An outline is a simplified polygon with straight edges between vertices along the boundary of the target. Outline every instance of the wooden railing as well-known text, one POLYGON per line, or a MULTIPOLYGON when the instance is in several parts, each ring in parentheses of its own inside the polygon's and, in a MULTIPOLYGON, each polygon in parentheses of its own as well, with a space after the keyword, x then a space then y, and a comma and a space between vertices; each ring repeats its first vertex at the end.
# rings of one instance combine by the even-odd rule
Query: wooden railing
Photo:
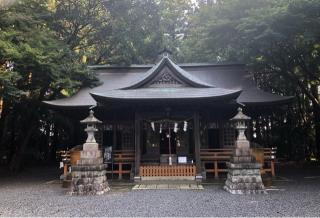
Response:
MULTIPOLYGON (((205 173, 214 173, 214 177, 217 178, 219 177, 219 173, 226 172, 228 171, 226 164, 230 159, 232 155, 233 151, 233 149, 201 149, 200 153, 200 157, 205 173)), ((261 161, 262 166, 261 171, 262 175, 263 174, 267 172, 270 172, 273 177, 275 176, 275 171, 274 166, 275 156, 276 150, 271 148, 263 148, 263 156, 262 160, 257 160, 258 162, 261 161)))
POLYGON ((262 173, 270 172, 273 177, 275 176, 275 169, 274 165, 276 157, 276 148, 264 148, 264 158, 263 169, 261 169, 262 173))
POLYGON ((145 166, 140 166, 140 176, 151 177, 158 177, 156 176, 163 177, 174 177, 179 176, 184 177, 195 176, 196 174, 196 166, 194 165, 170 165, 172 166, 166 165, 155 166, 151 165, 147 165, 145 166))
MULTIPOLYGON (((205 173, 213 173, 216 179, 219 177, 219 173, 227 172, 226 162, 229 161, 233 151, 232 149, 201 149, 200 153, 200 157, 205 173)), ((168 166, 166 165, 162 166, 146 165, 140 167, 140 175, 143 176, 196 176, 196 169, 194 165, 178 165, 168 166)), ((110 174, 112 173, 118 175, 118 179, 122 179, 123 174, 130 174, 134 165, 135 159, 135 152, 132 150, 114 150, 113 153, 113 170, 112 172, 110 163, 106 174, 110 174)), ((267 173, 271 173, 272 176, 275 176, 275 171, 274 164, 275 160, 276 150, 271 148, 263 148, 263 166, 261 169, 261 174, 267 173)), ((67 170, 70 163, 70 155, 69 151, 64 153, 58 154, 63 157, 64 167, 64 174, 67 174, 67 170)))
POLYGON ((229 170, 225 167, 219 167, 220 163, 224 164, 230 160, 233 151, 231 150, 233 149, 201 149, 200 152, 200 157, 205 173, 214 173, 214 177, 217 179, 220 172, 226 172, 229 170), (209 164, 213 164, 213 168, 208 166, 209 164))
POLYGON ((130 174, 135 160, 135 152, 132 150, 114 150, 112 156, 113 154, 113 166, 110 165, 108 168, 107 174, 112 174, 110 173, 117 174, 118 174, 118 179, 122 179, 122 175, 125 174, 130 174), (109 168, 114 167, 117 169, 112 170, 109 168), (128 167, 126 168, 128 169, 124 169, 124 166, 128 167))

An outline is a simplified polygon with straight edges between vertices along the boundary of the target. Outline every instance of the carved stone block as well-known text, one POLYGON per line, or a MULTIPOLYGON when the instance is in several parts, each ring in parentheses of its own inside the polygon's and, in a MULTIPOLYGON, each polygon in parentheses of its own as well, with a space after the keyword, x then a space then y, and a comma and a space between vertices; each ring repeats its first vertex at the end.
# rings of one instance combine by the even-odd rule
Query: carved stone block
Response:
POLYGON ((81 151, 80 159, 77 163, 77 165, 72 166, 71 169, 72 180, 71 185, 71 189, 69 193, 71 195, 99 195, 104 193, 110 190, 107 180, 106 175, 106 169, 107 165, 103 164, 103 160, 102 156, 101 151, 92 149, 95 146, 89 147, 91 149, 87 150, 81 151))
POLYGON ((242 149, 237 147, 234 152, 230 162, 227 164, 228 168, 228 172, 227 179, 224 186, 225 190, 233 194, 254 194, 267 193, 262 182, 261 174, 260 172, 261 164, 255 162, 254 158, 247 154, 250 154, 250 150, 246 148, 242 149))

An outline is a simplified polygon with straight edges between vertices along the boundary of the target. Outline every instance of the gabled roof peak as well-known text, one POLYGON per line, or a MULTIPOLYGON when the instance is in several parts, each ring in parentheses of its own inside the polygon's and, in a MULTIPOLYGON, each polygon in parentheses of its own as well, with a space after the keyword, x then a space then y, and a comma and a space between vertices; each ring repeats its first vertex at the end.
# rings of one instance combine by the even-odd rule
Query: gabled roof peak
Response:
POLYGON ((170 57, 168 56, 172 55, 172 51, 170 50, 165 47, 165 48, 158 53, 160 58, 163 57, 170 57))
POLYGON ((198 88, 204 88, 213 87, 212 85, 204 82, 197 78, 193 76, 173 62, 168 55, 164 55, 159 62, 146 72, 142 77, 142 78, 128 86, 121 89, 133 89, 145 87, 153 83, 154 82, 159 78, 160 74, 163 74, 163 69, 164 71, 167 67, 170 71, 166 71, 167 76, 171 77, 180 83, 185 85, 186 86, 198 88))

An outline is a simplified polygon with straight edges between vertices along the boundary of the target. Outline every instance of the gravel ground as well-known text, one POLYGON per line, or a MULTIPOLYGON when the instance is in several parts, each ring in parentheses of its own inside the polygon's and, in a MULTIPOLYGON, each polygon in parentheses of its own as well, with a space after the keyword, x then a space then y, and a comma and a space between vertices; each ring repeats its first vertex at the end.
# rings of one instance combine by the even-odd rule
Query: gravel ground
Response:
POLYGON ((65 195, 66 189, 62 189, 60 184, 51 180, 57 177, 57 172, 46 168, 39 168, 26 171, 18 176, 8 176, 0 179, 0 216, 184 216, 297 216, 320 216, 320 168, 317 167, 312 170, 306 170, 303 168, 290 168, 287 170, 280 169, 279 173, 283 171, 282 175, 277 179, 270 188, 269 194, 263 195, 232 195, 222 190, 222 184, 218 182, 211 184, 204 185, 205 190, 146 190, 130 191, 131 184, 118 183, 112 184, 113 191, 101 196, 90 196, 82 197, 65 195))

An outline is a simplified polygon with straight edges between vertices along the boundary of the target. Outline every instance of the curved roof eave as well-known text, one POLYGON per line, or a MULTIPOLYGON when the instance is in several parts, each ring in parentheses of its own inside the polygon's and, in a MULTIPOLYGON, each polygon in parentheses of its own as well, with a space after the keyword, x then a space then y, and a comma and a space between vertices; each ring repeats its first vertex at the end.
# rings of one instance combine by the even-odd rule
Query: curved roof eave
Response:
POLYGON ((247 90, 244 90, 238 98, 237 101, 239 103, 244 104, 248 106, 254 106, 254 105, 258 106, 269 105, 273 105, 286 104, 294 101, 295 96, 283 96, 271 93, 266 92, 255 87, 247 90))
POLYGON ((102 99, 117 100, 174 100, 181 99, 179 100, 188 99, 224 99, 222 98, 231 99, 236 99, 240 94, 242 90, 231 90, 216 88, 175 88, 177 89, 172 88, 164 90, 161 90, 146 88, 142 89, 118 90, 113 90, 109 92, 105 93, 90 93, 93 98, 98 102, 102 99))
POLYGON ((271 101, 264 101, 256 102, 258 101, 253 102, 252 100, 252 102, 248 101, 249 102, 239 101, 237 99, 237 102, 243 104, 247 106, 260 106, 277 105, 288 104, 293 102, 295 97, 296 96, 287 96, 289 97, 285 97, 282 99, 275 100, 271 101))
POLYGON ((80 107, 84 108, 87 107, 96 106, 96 101, 92 98, 90 94, 89 94, 92 89, 88 87, 82 89, 74 95, 70 97, 57 99, 49 101, 42 101, 42 103, 52 108, 73 108, 80 107))
POLYGON ((52 101, 42 101, 43 104, 53 109, 65 108, 72 109, 82 108, 86 109, 84 108, 89 108, 93 106, 94 106, 98 105, 96 103, 94 104, 62 104, 56 103, 52 101))

